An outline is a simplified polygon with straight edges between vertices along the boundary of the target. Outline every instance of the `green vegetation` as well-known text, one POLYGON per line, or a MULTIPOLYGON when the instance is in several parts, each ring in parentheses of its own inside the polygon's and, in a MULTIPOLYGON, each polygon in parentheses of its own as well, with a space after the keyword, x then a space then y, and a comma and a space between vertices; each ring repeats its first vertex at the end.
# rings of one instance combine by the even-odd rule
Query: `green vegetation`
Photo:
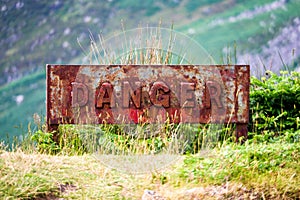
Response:
POLYGON ((231 9, 226 10, 226 12, 215 13, 214 15, 208 16, 204 19, 193 22, 182 27, 178 30, 188 33, 188 29, 194 29, 197 34, 193 35, 194 39, 204 46, 213 56, 218 58, 220 50, 235 41, 237 42, 239 51, 245 51, 253 49, 259 49, 271 39, 275 36, 269 32, 269 28, 272 28, 274 32, 278 32, 283 27, 290 23, 295 17, 299 15, 297 10, 293 8, 300 6, 300 1, 290 1, 290 3, 286 5, 286 9, 277 9, 271 12, 265 12, 248 18, 248 17, 240 20, 238 19, 232 23, 228 19, 232 16, 237 16, 242 13, 250 10, 254 8, 253 6, 264 5, 267 1, 252 1, 244 2, 244 1, 239 4, 235 4, 231 9), (212 22, 217 19, 222 19, 226 21, 218 25, 212 26, 212 22), (266 22, 267 26, 265 27, 259 26, 260 22, 266 22), (271 13, 275 16, 276 20, 272 19, 271 13), (254 42, 249 42, 250 37, 254 42))
MULTIPOLYGON (((300 108, 300 72, 288 71, 288 67, 283 63, 284 70, 278 75, 269 71, 261 78, 251 77, 250 98, 250 119, 248 140, 243 144, 234 143, 234 124, 218 130, 206 124, 202 126, 165 123, 159 126, 142 124, 134 126, 104 124, 95 126, 85 125, 69 125, 59 126, 59 132, 46 132, 43 116, 45 104, 45 75, 44 71, 31 74, 5 85, 0 81, 0 181, 0 197, 7 199, 140 199, 146 190, 152 190, 169 199, 300 199, 300 145, 300 108), (105 167, 99 155, 156 155, 160 153, 177 153, 179 158, 172 166, 163 170, 153 169, 147 174, 124 174, 119 171, 105 167), (18 124, 17 131, 11 129, 18 124), (34 112, 33 122, 31 117, 34 112)), ((5 71, 6 66, 14 65, 23 73, 28 74, 28 67, 15 59, 19 54, 23 60, 32 60, 28 65, 42 66, 47 62, 81 62, 79 46, 75 41, 77 37, 83 47, 92 48, 94 59, 101 60, 103 55, 97 52, 98 46, 85 34, 91 25, 91 33, 104 29, 107 35, 119 26, 120 18, 114 17, 117 12, 124 14, 128 9, 131 13, 123 17, 129 28, 135 26, 143 19, 156 24, 158 17, 167 16, 169 12, 179 13, 178 29, 191 35, 215 56, 220 55, 223 48, 234 43, 234 53, 221 58, 221 63, 237 63, 236 45, 243 51, 247 48, 259 49, 275 36, 269 32, 277 32, 283 27, 291 23, 298 15, 299 0, 286 1, 285 9, 274 9, 272 13, 266 12, 233 21, 227 20, 274 1, 219 1, 165 1, 159 2, 148 0, 141 4, 137 4, 133 1, 105 1, 100 6, 94 1, 81 1, 77 3, 65 1, 54 4, 50 2, 38 2, 32 6, 25 4, 23 10, 13 9, 14 3, 7 3, 7 11, 1 12, 1 24, 10 24, 10 32, 1 32, 0 37, 9 39, 2 41, 10 47, 0 52, 1 63, 0 72, 5 71), (265 28, 257 25, 265 21, 270 22, 265 28), (23 29, 13 37, 9 37, 14 31, 23 29), (221 24, 212 24, 215 19, 222 20, 221 24), (29 17, 26 13, 31 13, 32 20, 22 21, 29 17), (249 43, 249 38, 256 42, 249 43), (37 25, 38 29, 31 30, 37 25), (21 17, 14 20, 17 15, 21 17)), ((152 49, 148 52, 132 51, 119 59, 126 63, 136 63, 136 59, 144 60, 154 55, 159 56, 159 63, 171 63, 177 59, 169 55, 168 51, 152 49)), ((297 67, 299 56, 291 66, 297 67)), ((162 41, 151 41, 155 47, 162 41)), ((144 63, 153 63, 151 59, 144 63)))
POLYGON ((162 9, 175 7, 179 4, 174 1, 170 0, 161 1, 159 2, 152 0, 146 0, 141 3, 137 4, 136 1, 132 0, 128 0, 126 1, 116 1, 111 3, 115 4, 113 5, 121 9, 129 9, 131 13, 132 12, 140 12, 144 13, 145 16, 151 16, 155 14, 161 10, 162 9))
POLYGON ((210 0, 206 0, 204 1, 188 1, 185 5, 185 9, 186 7, 187 11, 191 12, 192 10, 192 12, 199 8, 200 7, 206 6, 222 1, 220 0, 216 0, 208 1, 210 0))
MULTIPOLYGON (((183 1, 168 0, 160 2, 149 0, 137 5, 132 1, 127 0, 98 2, 99 1, 85 1, 75 2, 67 0, 56 3, 43 1, 32 4, 25 3, 21 9, 16 9, 16 2, 6 2, 6 10, 0 13, 0 21, 5 31, 0 32, 1 45, 0 58, 0 71, 1 75, 0 84, 0 138, 5 139, 7 135, 11 137, 18 136, 27 131, 27 125, 32 119, 33 112, 45 115, 44 103, 45 99, 45 84, 44 67, 46 63, 83 63, 83 52, 77 40, 81 43, 83 48, 88 52, 90 42, 89 31, 96 36, 100 31, 106 39, 111 37, 114 32, 120 31, 121 18, 126 30, 140 26, 157 26, 157 22, 162 19, 162 27, 170 27, 169 25, 174 19, 175 29, 187 34, 201 44, 214 58, 218 62, 223 48, 232 45, 236 40, 237 52, 259 51, 262 45, 266 45, 270 39, 274 38, 282 28, 290 24, 298 15, 299 0, 286 1, 285 9, 280 8, 259 14, 250 19, 246 18, 221 25, 211 26, 212 22, 219 19, 227 21, 231 17, 235 17, 247 11, 252 11, 259 7, 272 3, 274 0, 258 1, 195 1, 191 0, 183 1), (24 100, 18 107, 13 99, 19 95, 24 95, 24 100), (8 83, 7 87, 3 85, 11 77, 15 78, 21 76, 23 77, 16 81, 8 83), (265 22, 266 27, 261 27, 260 22, 265 22), (11 84, 17 87, 8 86, 11 84), (23 82, 23 78, 28 80, 23 82)), ((295 61, 292 67, 298 66, 299 56, 295 54, 295 61)), ((266 69, 271 68, 266 63, 266 69)))
POLYGON ((20 80, 12 82, 11 84, 0 87, 0 126, 1 127, 0 134, 0 139, 4 140, 7 136, 10 138, 17 136, 22 136, 22 134, 26 134, 28 131, 27 125, 32 122, 33 109, 36 113, 43 114, 45 109, 45 72, 40 72, 27 76, 20 80), (18 96, 22 97, 18 104, 18 96))
POLYGON ((214 199, 248 198, 261 199, 297 199, 300 195, 299 184, 300 162, 300 147, 299 114, 298 103, 300 83, 299 81, 300 73, 283 71, 280 76, 269 72, 266 77, 259 79, 252 77, 251 82, 250 104, 251 108, 251 121, 249 139, 243 144, 232 143, 232 128, 226 129, 227 136, 220 139, 209 148, 199 147, 193 151, 194 145, 203 145, 203 141, 200 137, 209 132, 206 127, 188 128, 199 134, 197 142, 189 143, 189 150, 170 168, 163 171, 152 171, 152 174, 130 175, 106 168, 101 164, 97 157, 92 156, 92 152, 113 153, 123 155, 134 153, 150 154, 163 149, 168 143, 168 137, 163 138, 161 134, 172 133, 177 127, 171 124, 165 124, 165 132, 160 132, 159 137, 141 138, 131 136, 140 133, 144 134, 149 127, 122 127, 115 125, 89 126, 61 126, 59 132, 60 136, 58 141, 53 140, 52 134, 43 131, 43 123, 36 114, 35 123, 39 130, 28 134, 21 143, 15 143, 13 151, 7 152, 3 142, 0 152, 0 196, 7 198, 53 198, 57 197, 66 198, 139 199, 143 194, 144 190, 154 190, 168 199, 191 199, 195 197, 214 199), (98 144, 101 148, 94 149, 98 144), (128 134, 123 134, 126 129, 128 134))
POLYGON ((219 147, 212 150, 203 151, 194 155, 185 155, 171 168, 162 172, 157 171, 150 174, 132 175, 123 173, 104 167, 97 158, 89 154, 81 156, 53 156, 35 153, 27 154, 22 151, 9 152, 3 151, 0 154, 0 196, 6 198, 51 198, 58 197, 70 199, 86 198, 91 199, 139 199, 143 195, 143 191, 147 189, 154 190, 168 199, 191 199, 195 197, 215 199, 219 198, 226 199, 234 198, 277 199, 299 199, 300 191, 298 186, 300 182, 299 176, 300 170, 300 153, 299 142, 295 143, 283 139, 270 143, 253 140, 248 140, 243 146, 230 143, 224 143, 219 147))
POLYGON ((269 71, 266 72, 267 77, 262 77, 262 81, 252 76, 251 83, 250 104, 252 116, 251 127, 252 132, 259 134, 261 134, 265 131, 274 133, 274 135, 279 135, 287 131, 292 132, 299 130, 300 126, 299 122, 300 116, 300 73, 294 72, 281 71, 281 75, 279 76, 269 71))
MULTIPOLYGON (((237 188, 231 189, 224 194, 223 198, 236 198, 240 196, 246 199, 252 197, 256 199, 266 198, 267 199, 294 199, 299 198, 300 192, 298 185, 300 180, 298 175, 300 171, 299 164, 299 160, 300 152, 299 143, 292 143, 282 140, 272 143, 256 143, 255 140, 248 140, 245 145, 225 144, 221 148, 213 150, 207 157, 199 155, 189 156, 185 159, 183 163, 177 170, 179 171, 178 175, 179 179, 174 178, 178 187, 189 185, 189 187, 203 184, 208 185, 224 185, 229 184, 229 189, 233 183, 237 188)), ((298 138, 300 132, 298 131, 298 138)))

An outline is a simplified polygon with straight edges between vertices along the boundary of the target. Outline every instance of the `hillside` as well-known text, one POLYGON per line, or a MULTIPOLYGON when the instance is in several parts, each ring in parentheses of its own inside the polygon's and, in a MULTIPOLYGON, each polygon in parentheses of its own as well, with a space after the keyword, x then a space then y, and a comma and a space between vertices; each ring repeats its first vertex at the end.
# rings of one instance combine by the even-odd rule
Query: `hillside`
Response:
POLYGON ((237 48, 237 63, 250 63, 253 74, 260 74, 263 67, 277 71, 285 64, 292 70, 298 66, 300 53, 298 40, 300 33, 299 10, 300 4, 299 0, 267 0, 263 1, 255 0, 251 1, 233 0, 196 1, 190 0, 171 0, 159 1, 147 0, 137 5, 135 0, 89 1, 85 0, 79 1, 35 1, 29 2, 22 1, 2 1, 0 7, 0 22, 1 26, 0 39, 0 132, 0 139, 5 138, 7 133, 11 136, 20 135, 27 132, 28 122, 32 122, 32 113, 45 114, 45 64, 50 63, 84 63, 83 59, 84 53, 77 41, 86 49, 89 49, 90 33, 96 36, 101 32, 107 39, 112 33, 122 31, 121 18, 126 30, 139 26, 157 26, 160 18, 163 22, 162 26, 169 28, 173 22, 176 30, 183 32, 197 41, 211 54, 218 63, 223 63, 225 58, 221 59, 222 55, 234 52, 233 46, 236 41, 237 48))

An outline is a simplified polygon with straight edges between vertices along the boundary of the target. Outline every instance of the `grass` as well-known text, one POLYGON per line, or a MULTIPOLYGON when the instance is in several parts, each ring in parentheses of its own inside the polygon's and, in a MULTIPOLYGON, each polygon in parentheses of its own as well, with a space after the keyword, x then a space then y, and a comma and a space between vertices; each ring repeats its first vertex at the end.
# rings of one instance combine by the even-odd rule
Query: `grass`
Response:
MULTIPOLYGON (((139 199, 152 191, 168 199, 192 199, 196 198, 213 199, 300 199, 300 192, 299 188, 300 182, 300 149, 299 142, 300 134, 299 130, 289 130, 276 133, 266 130, 261 133, 249 133, 250 139, 242 145, 230 142, 231 138, 225 137, 207 148, 199 148, 194 155, 187 151, 185 155, 179 154, 164 166, 160 165, 148 168, 144 167, 150 162, 171 159, 169 158, 156 156, 156 160, 151 157, 153 149, 159 147, 159 142, 168 142, 167 138, 162 137, 137 140, 124 134, 124 127, 105 125, 97 127, 79 126, 61 126, 62 141, 53 149, 58 150, 55 155, 51 155, 53 142, 51 134, 44 132, 42 123, 36 115, 36 124, 40 131, 27 135, 22 142, 10 151, 5 148, 5 144, 0 144, 0 196, 6 199, 41 199, 45 198, 52 199, 58 198, 73 199, 139 199), (93 140, 93 134, 100 135, 103 140, 99 145, 105 150, 110 149, 104 144, 111 143, 119 150, 116 155, 104 154, 100 152, 92 153, 96 150, 87 151, 81 147, 87 147, 93 140), (128 157, 124 150, 132 151, 133 155, 147 154, 143 157, 138 157, 128 157), (49 148, 50 151, 40 151, 39 147, 43 150, 49 148), (132 170, 123 169, 124 165, 132 170), (32 138, 35 136, 43 142, 32 138), (39 146, 45 144, 47 148, 39 146), (140 148, 143 151, 137 152, 140 148)), ((268 80, 264 79, 255 85, 267 84, 275 78, 279 79, 277 87, 286 84, 285 79, 297 79, 285 73, 283 77, 271 76, 268 80)), ((189 130, 194 131, 204 138, 205 134, 209 128, 205 126, 200 128, 191 126, 189 130)), ((145 131, 142 126, 130 130, 132 134, 145 131)), ((173 131, 175 127, 170 127, 163 130, 173 131)), ((228 127, 228 134, 233 127, 228 127)), ((170 126, 173 124, 164 124, 170 126)))
MULTIPOLYGON (((230 126, 214 140, 210 140, 210 133, 217 134, 208 126, 201 127, 193 126, 188 126, 181 129, 177 125, 165 123, 162 127, 153 127, 143 124, 132 127, 123 127, 119 125, 81 126, 60 126, 59 141, 53 141, 53 134, 45 131, 42 120, 38 119, 36 124, 38 131, 31 131, 31 124, 28 125, 28 134, 23 139, 21 143, 17 140, 9 152, 4 143, 0 143, 0 196, 6 199, 54 199, 58 198, 71 199, 139 199, 151 190, 168 199, 192 199, 196 198, 211 199, 293 199, 300 198, 299 160, 300 156, 299 139, 300 132, 296 130, 291 133, 282 131, 277 135, 273 132, 265 129, 262 133, 251 133, 248 141, 242 145, 231 143, 233 128, 230 126), (158 133, 154 136, 145 137, 145 132, 158 133), (183 141, 182 148, 177 146, 177 141, 183 141), (172 148, 175 142, 175 154, 172 148), (178 128, 182 133, 178 135, 178 128), (183 134, 187 138, 180 138, 183 134)), ((152 46, 144 51, 135 50, 130 40, 120 57, 116 58, 107 56, 104 48, 100 49, 91 35, 91 56, 97 62, 102 61, 110 63, 117 62, 132 64, 146 63, 151 64, 168 64, 173 62, 177 59, 171 56, 173 40, 171 35, 167 48, 162 49, 162 38, 157 35, 152 35, 144 40, 152 46)), ((19 113, 32 111, 32 107, 23 107, 9 106, 9 101, 16 92, 22 94, 29 105, 44 105, 42 90, 36 89, 35 85, 24 89, 23 85, 31 85, 31 79, 38 85, 44 86, 44 73, 38 73, 4 87, 0 88, 0 96, 6 104, 1 107, 1 117, 7 120, 1 123, 15 122, 19 117, 19 113)), ((240 41, 260 32, 257 26, 250 24, 251 29, 239 33, 238 37, 233 35, 219 36, 215 33, 228 33, 241 27, 247 20, 213 28, 204 25, 201 33, 208 32, 209 36, 197 39, 217 43, 209 46, 221 48, 228 42, 236 39, 240 41)), ((215 15, 200 24, 201 26, 215 17, 224 17, 234 14, 238 14, 251 5, 238 4, 227 12, 215 15)), ((295 1, 288 5, 291 16, 280 10, 273 13, 284 15, 284 20, 296 15, 293 7, 299 4, 295 1)), ((78 15, 80 11, 65 16, 63 10, 59 10, 59 14, 64 22, 78 15)), ((254 23, 267 18, 269 14, 263 14, 254 18, 254 23)), ((154 4, 147 16, 161 11, 154 4)), ((56 40, 60 45, 64 40, 56 40)), ((180 62, 184 58, 180 57, 176 60, 180 62)), ((144 47, 142 43, 137 47, 144 47)), ((42 118, 35 115, 35 119, 42 118)), ((122 27, 124 34, 126 29, 122 27)), ((100 36, 100 42, 104 42, 100 36)))
MULTIPOLYGON (((33 136, 29 135, 21 144, 11 151, 6 151, 3 143, 0 153, 0 196, 9 199, 30 199, 51 198, 80 199, 139 199, 153 191, 167 199, 192 199, 196 198, 209 199, 300 199, 300 193, 300 173, 299 118, 292 121, 296 128, 276 132, 266 129, 262 132, 249 133, 249 139, 242 145, 231 142, 230 132, 232 127, 228 127, 227 136, 207 148, 200 147, 191 154, 187 151, 185 155, 178 154, 173 158, 160 156, 152 157, 154 149, 168 142, 168 137, 159 137, 139 140, 130 136, 145 132, 144 126, 138 126, 128 130, 124 127, 108 125, 94 126, 61 126, 62 141, 52 149, 53 141, 49 140, 52 136, 42 131, 36 132, 33 136), (94 141, 93 134, 100 135, 101 142, 98 137, 100 149, 87 151, 89 146, 94 141), (148 162, 167 161, 166 165, 158 165, 147 168, 148 162), (110 152, 100 152, 110 149, 106 144, 113 144, 113 149, 117 149, 116 154, 110 154, 110 152), (33 139, 34 135, 43 142, 33 139), (40 151, 39 147, 43 150, 49 148, 50 151, 40 151), (47 148, 38 145, 45 144, 47 148), (171 158, 173 162, 166 160, 171 158)), ((282 72, 282 77, 272 74, 267 78, 252 80, 252 87, 270 85, 278 90, 291 91, 284 88, 289 86, 287 80, 294 81, 292 85, 297 89, 298 80, 295 72, 282 72), (276 84, 272 84, 275 79, 276 84)), ((185 133, 189 130, 204 138, 210 127, 196 127, 190 126, 185 133)), ((168 123, 163 125, 168 127, 159 134, 171 133, 177 128, 168 123)), ((283 112, 287 109, 283 107, 272 108, 273 104, 266 107, 283 112)), ((36 119, 38 128, 43 129, 41 122, 36 119)), ((261 128, 269 125, 258 123, 261 128)), ((283 96, 276 91, 274 95, 283 96)), ((287 123, 286 119, 281 123, 287 123)))
POLYGON ((120 179, 121 174, 113 170, 107 169, 101 165, 97 159, 91 155, 77 156, 50 156, 39 154, 25 154, 22 152, 7 153, 1 153, 1 186, 0 196, 8 198, 40 198, 50 196, 59 196, 69 198, 105 199, 114 197, 114 199, 119 199, 122 188, 131 190, 138 186, 137 182, 132 176, 125 176, 123 180, 120 179), (65 187, 65 191, 61 190, 65 187), (70 192, 68 188, 72 189, 70 192))
POLYGON ((250 199, 296 199, 300 197, 300 191, 299 187, 300 181, 300 148, 298 143, 290 143, 283 140, 271 143, 257 143, 251 140, 242 146, 230 143, 222 145, 210 151, 203 151, 194 155, 183 155, 170 167, 163 170, 139 175, 121 172, 104 166, 97 157, 90 154, 79 156, 68 156, 58 155, 54 156, 36 153, 27 154, 26 152, 19 150, 13 152, 1 151, 0 156, 0 196, 9 199, 20 199, 29 198, 34 199, 50 197, 54 198, 79 199, 140 199, 146 190, 153 190, 167 199, 192 199, 196 197, 208 199, 235 199, 239 198, 250 199))

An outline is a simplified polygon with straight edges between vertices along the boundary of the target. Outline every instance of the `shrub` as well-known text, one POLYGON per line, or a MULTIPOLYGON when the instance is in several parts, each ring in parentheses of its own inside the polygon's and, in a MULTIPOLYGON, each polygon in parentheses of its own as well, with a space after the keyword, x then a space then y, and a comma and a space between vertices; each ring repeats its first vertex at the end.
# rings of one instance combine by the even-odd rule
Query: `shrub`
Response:
POLYGON ((293 72, 281 71, 280 75, 267 71, 266 76, 259 79, 251 76, 250 101, 250 126, 249 131, 259 133, 264 133, 265 131, 274 132, 276 136, 288 131, 295 132, 300 126, 299 122, 300 114, 300 72, 293 72))

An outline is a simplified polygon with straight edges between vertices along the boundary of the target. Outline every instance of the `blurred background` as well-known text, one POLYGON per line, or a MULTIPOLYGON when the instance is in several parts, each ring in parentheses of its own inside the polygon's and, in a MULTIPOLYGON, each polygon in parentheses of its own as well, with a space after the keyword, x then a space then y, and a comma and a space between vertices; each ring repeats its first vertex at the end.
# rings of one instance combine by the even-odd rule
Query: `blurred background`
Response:
POLYGON ((192 38, 202 45, 218 64, 224 64, 227 55, 232 55, 236 58, 232 64, 250 64, 252 75, 259 76, 263 74, 265 70, 271 70, 278 73, 280 69, 287 70, 299 70, 300 52, 300 0, 198 0, 164 0, 160 1, 150 0, 80 0, 76 1, 66 0, 47 1, 43 0, 1 0, 0 7, 0 133, 0 139, 16 136, 21 136, 34 127, 33 113, 37 113, 43 120, 45 116, 45 82, 46 78, 45 69, 46 64, 84 64, 84 49, 88 51, 90 46, 90 34, 96 36, 101 33, 105 39, 117 32, 139 27, 152 26, 158 26, 161 19, 161 27, 170 28, 174 24, 174 30, 181 32, 192 38))

